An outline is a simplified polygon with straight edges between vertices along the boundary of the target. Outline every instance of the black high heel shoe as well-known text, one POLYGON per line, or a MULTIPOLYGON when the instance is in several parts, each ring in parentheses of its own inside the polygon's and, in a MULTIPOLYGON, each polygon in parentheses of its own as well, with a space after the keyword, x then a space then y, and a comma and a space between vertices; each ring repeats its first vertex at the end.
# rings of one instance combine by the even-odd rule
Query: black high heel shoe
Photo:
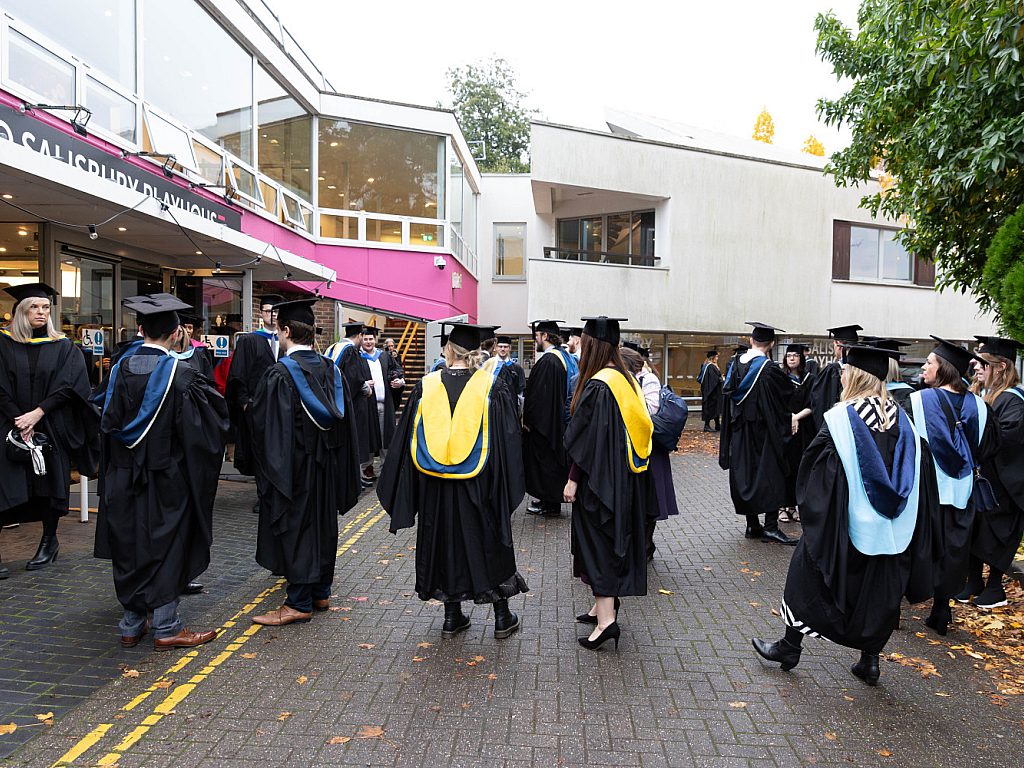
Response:
MULTIPOLYGON (((597 625, 597 617, 588 613, 587 613, 576 616, 576 622, 579 623, 593 625, 597 625)), ((620 607, 619 597, 614 599, 614 609, 617 613, 620 607)))
POLYGON ((579 637, 578 642, 583 647, 590 650, 598 650, 607 640, 612 639, 615 641, 615 648, 617 649, 620 636, 620 629, 617 620, 605 628, 597 638, 592 641, 587 637, 579 637))
POLYGON ((790 643, 784 638, 771 644, 757 638, 752 638, 752 644, 756 652, 766 660, 778 662, 783 671, 789 671, 797 666, 801 656, 802 648, 790 643))

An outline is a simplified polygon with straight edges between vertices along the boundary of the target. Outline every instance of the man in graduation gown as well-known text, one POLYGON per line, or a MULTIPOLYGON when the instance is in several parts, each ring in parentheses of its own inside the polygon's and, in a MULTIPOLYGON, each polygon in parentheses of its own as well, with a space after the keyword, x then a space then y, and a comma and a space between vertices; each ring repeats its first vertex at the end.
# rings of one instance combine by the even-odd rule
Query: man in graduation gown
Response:
POLYGON ((511 357, 511 350, 512 340, 510 336, 498 335, 495 348, 498 365, 502 367, 501 375, 506 377, 506 383, 517 398, 519 408, 521 412, 526 385, 526 376, 524 370, 517 360, 511 357))
POLYGON ((811 407, 814 431, 820 430, 824 420, 824 414, 839 400, 842 390, 841 374, 844 351, 844 345, 852 345, 858 343, 858 332, 863 329, 858 325, 847 325, 826 329, 833 340, 834 359, 817 372, 811 386, 809 407, 811 407))
MULTIPOLYGON (((361 468, 371 461, 370 444, 369 413, 371 405, 370 398, 374 396, 372 379, 368 364, 361 356, 364 323, 351 320, 343 325, 345 338, 327 348, 325 355, 333 360, 347 383, 349 395, 352 401, 352 420, 355 426, 357 438, 357 454, 361 468)), ((361 476, 360 482, 363 489, 372 487, 373 480, 361 476)))
POLYGON ((312 307, 316 300, 311 297, 275 305, 281 355, 258 386, 252 405, 257 477, 261 501, 256 559, 261 566, 287 579, 286 599, 281 607, 252 619, 255 624, 277 626, 310 621, 313 611, 327 610, 334 576, 338 534, 338 517, 353 507, 360 493, 355 413, 344 376, 329 359, 311 349, 315 336, 315 319, 312 307))
POLYGON ((188 341, 188 347, 180 352, 173 352, 178 358, 184 360, 209 379, 213 380, 214 374, 212 351, 201 341, 196 338, 203 333, 202 325, 203 319, 199 314, 185 313, 180 316, 188 341))
POLYGON ((581 337, 582 333, 582 327, 567 327, 563 329, 562 334, 565 339, 565 343, 564 347, 578 362, 580 359, 581 347, 582 341, 581 337))
POLYGON ((789 406, 793 388, 791 380, 770 358, 777 328, 758 322, 747 322, 754 327, 750 338, 751 348, 736 360, 724 385, 723 414, 719 461, 721 468, 729 470, 730 491, 736 514, 745 516, 747 522, 745 536, 783 544, 796 544, 778 528, 778 511, 785 503, 785 464, 784 443, 793 428, 789 406), (758 518, 762 513, 765 519, 763 527, 758 518))
POLYGON ((124 355, 111 372, 103 398, 102 432, 108 437, 102 489, 103 513, 97 517, 95 556, 112 560, 115 591, 125 613, 120 624, 122 646, 133 647, 148 630, 147 613, 151 611, 156 650, 195 646, 212 640, 217 632, 191 632, 178 618, 178 600, 187 584, 209 566, 212 537, 212 512, 228 425, 227 405, 208 379, 168 353, 181 331, 177 310, 190 307, 167 293, 126 298, 124 307, 139 314, 144 339, 131 355, 124 355))
POLYGON ((714 431, 720 431, 720 422, 722 386, 723 379, 718 364, 718 349, 713 349, 706 352, 706 361, 702 366, 697 379, 700 388, 702 401, 701 406, 701 418, 704 423, 703 432, 712 432, 711 422, 714 421, 714 431))
POLYGON ((370 457, 361 467, 363 477, 372 481, 376 479, 373 463, 373 456, 382 456, 389 446, 395 432, 395 408, 390 393, 392 389, 404 387, 404 379, 401 371, 394 359, 376 346, 377 329, 371 326, 364 326, 360 356, 370 374, 371 392, 368 402, 368 423, 370 457))
POLYGON ((541 320, 531 324, 537 349, 540 353, 527 380, 523 408, 523 459, 527 492, 536 498, 527 508, 529 514, 556 516, 560 514, 563 492, 568 475, 568 464, 563 443, 565 428, 568 421, 568 403, 578 371, 576 359, 561 347, 560 328, 557 320, 541 320))
POLYGON ((232 418, 237 430, 234 464, 239 473, 246 475, 254 475, 256 458, 253 453, 252 432, 252 416, 249 409, 257 387, 264 374, 276 360, 278 352, 278 344, 273 306, 283 301, 282 296, 271 294, 260 298, 260 310, 263 326, 251 333, 235 335, 235 347, 228 376, 227 399, 232 409, 232 418))

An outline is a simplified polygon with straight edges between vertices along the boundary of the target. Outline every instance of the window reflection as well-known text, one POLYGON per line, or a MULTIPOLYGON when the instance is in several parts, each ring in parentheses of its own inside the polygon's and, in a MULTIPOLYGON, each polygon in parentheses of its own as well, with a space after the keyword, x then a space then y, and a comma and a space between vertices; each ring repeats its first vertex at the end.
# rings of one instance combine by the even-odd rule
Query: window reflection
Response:
MULTIPOLYGON (((307 201, 312 200, 312 184, 311 173, 312 161, 311 150, 312 118, 263 67, 258 66, 256 80, 256 95, 258 107, 258 154, 260 171, 307 201)), ((340 207, 332 204, 326 207, 340 207)))
POLYGON ((252 57, 210 16, 192 0, 188 2, 167 2, 163 0, 143 0, 145 36, 143 42, 144 76, 144 98, 247 162, 252 162, 252 57))
MULTIPOLYGON (((132 90, 136 87, 135 56, 135 0, 3 0, 4 9, 17 20, 24 22, 117 82, 132 90)), ((61 104, 74 102, 57 101, 61 104)))
POLYGON ((526 227, 525 223, 501 223, 495 225, 494 278, 521 279, 525 276, 525 249, 526 227))
POLYGON ((90 77, 86 77, 86 85, 85 104, 92 112, 91 124, 97 125, 131 143, 136 142, 136 110, 135 103, 90 77))
POLYGON ((48 50, 11 29, 8 42, 8 59, 7 76, 9 80, 22 86, 41 96, 47 103, 59 105, 75 104, 75 71, 73 66, 48 50))
POLYGON ((438 158, 443 156, 443 139, 437 136, 396 129, 322 118, 319 122, 319 203, 321 208, 338 208, 396 215, 438 218, 438 179, 442 169, 438 158))

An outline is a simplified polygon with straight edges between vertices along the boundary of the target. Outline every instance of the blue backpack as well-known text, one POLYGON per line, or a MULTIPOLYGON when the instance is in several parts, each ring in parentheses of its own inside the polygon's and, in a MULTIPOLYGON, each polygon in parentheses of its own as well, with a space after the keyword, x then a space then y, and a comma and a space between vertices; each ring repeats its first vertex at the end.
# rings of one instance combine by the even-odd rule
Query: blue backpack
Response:
POLYGON ((675 451, 688 417, 688 407, 685 401, 666 385, 661 388, 659 411, 651 416, 654 427, 652 439, 655 445, 669 452, 675 451))

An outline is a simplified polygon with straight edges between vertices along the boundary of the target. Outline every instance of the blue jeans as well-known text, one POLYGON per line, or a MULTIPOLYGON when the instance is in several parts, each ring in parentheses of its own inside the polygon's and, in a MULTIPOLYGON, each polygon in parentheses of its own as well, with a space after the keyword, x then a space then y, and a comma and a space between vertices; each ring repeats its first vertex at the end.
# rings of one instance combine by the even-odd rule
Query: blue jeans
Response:
MULTIPOLYGON (((179 600, 175 599, 171 602, 153 609, 152 627, 156 640, 174 636, 182 632, 183 626, 177 611, 179 600)), ((119 625, 123 637, 137 637, 142 634, 147 615, 125 608, 123 617, 119 625)))
POLYGON ((304 584, 293 584, 289 583, 286 589, 287 597, 284 604, 296 610, 307 613, 312 612, 314 600, 329 599, 331 592, 332 583, 304 584))

